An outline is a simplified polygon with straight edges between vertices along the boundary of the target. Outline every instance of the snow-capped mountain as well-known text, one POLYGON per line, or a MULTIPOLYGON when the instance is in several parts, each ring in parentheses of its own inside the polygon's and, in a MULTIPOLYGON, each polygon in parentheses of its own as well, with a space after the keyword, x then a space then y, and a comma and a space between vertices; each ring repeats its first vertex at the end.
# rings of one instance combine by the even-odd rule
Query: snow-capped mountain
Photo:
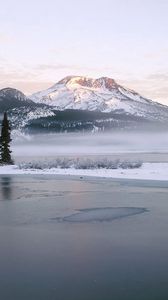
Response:
POLYGON ((29 132, 59 132, 111 130, 113 128, 122 129, 126 128, 133 129, 139 127, 143 128, 147 126, 153 126, 153 123, 157 123, 157 127, 162 126, 167 128, 168 116, 168 107, 152 101, 145 98, 133 91, 125 88, 118 84, 112 79, 104 77, 97 79, 75 76, 69 76, 60 81, 47 90, 36 93, 29 97, 27 97, 21 92, 15 89, 9 88, 0 90, 0 114, 8 110, 12 128, 18 130, 26 130, 29 132))
POLYGON ((155 120, 156 119, 163 119, 168 117, 168 108, 165 106, 147 99, 143 97, 137 93, 131 90, 127 89, 116 83, 115 79, 104 77, 97 79, 88 78, 79 76, 68 76, 54 85, 50 88, 46 90, 32 94, 29 98, 36 103, 42 103, 53 107, 57 110, 65 110, 69 109, 78 110, 97 111, 105 113, 115 112, 119 112, 155 120))

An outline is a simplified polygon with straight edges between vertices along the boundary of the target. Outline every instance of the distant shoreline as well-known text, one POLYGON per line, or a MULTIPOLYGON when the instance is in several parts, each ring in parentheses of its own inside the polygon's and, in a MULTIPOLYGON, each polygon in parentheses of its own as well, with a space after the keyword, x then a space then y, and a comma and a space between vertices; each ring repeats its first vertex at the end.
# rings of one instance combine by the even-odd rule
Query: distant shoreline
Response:
POLYGON ((40 170, 42 169, 19 169, 18 165, 10 166, 0 166, 0 175, 45 175, 78 176, 83 177, 81 176, 90 177, 118 179, 126 179, 145 180, 168 181, 168 163, 143 163, 142 167, 135 169, 75 169, 71 168, 67 169, 60 169, 56 168, 46 169, 40 170))

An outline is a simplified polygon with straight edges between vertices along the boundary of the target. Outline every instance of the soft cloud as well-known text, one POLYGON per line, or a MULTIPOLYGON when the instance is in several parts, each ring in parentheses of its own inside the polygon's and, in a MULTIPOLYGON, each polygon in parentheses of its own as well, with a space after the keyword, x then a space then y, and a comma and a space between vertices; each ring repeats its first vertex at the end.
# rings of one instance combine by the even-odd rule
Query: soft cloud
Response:
POLYGON ((119 82, 124 85, 131 88, 138 92, 145 97, 159 102, 163 104, 168 105, 168 74, 166 73, 158 73, 154 74, 151 74, 145 77, 145 78, 133 80, 123 80, 119 82))
POLYGON ((165 49, 161 49, 157 51, 152 51, 145 54, 144 57, 146 59, 156 60, 157 59, 164 58, 165 60, 165 57, 168 57, 168 48, 163 48, 165 49))
POLYGON ((62 70, 67 69, 71 70, 74 69, 81 69, 81 67, 75 65, 57 64, 40 64, 36 66, 33 68, 40 71, 53 70, 60 70, 64 69, 62 70))
POLYGON ((0 45, 5 44, 13 43, 14 39, 11 35, 0 32, 0 45))
POLYGON ((152 74, 148 76, 148 79, 151 80, 166 81, 168 81, 168 73, 155 73, 157 74, 152 74))
MULTIPOLYGON (((105 72, 113 71, 114 73, 114 67, 106 66, 92 67, 91 65, 90 67, 80 64, 82 65, 78 65, 62 64, 56 64, 52 63, 50 64, 40 64, 36 66, 33 67, 34 70, 39 71, 47 71, 67 70, 71 73, 72 69, 74 71, 79 71, 83 73, 84 72, 99 72, 101 75, 101 73, 107 71, 105 72)), ((116 74, 116 69, 115 72, 116 74)))
MULTIPOLYGON (((11 82, 10 87, 15 88, 23 92, 27 95, 30 95, 41 90, 46 89, 55 84, 53 83, 55 82, 35 81, 18 81, 14 82, 15 81, 11 82)), ((8 85, 2 85, 1 83, 0 88, 4 88, 8 85)))

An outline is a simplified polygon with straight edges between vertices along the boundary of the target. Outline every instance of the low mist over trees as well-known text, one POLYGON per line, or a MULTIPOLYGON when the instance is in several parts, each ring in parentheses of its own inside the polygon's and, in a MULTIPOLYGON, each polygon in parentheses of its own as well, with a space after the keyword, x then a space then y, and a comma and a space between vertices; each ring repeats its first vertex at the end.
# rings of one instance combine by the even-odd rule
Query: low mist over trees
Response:
POLYGON ((13 164, 13 159, 12 161, 11 155, 10 144, 12 140, 11 137, 11 130, 7 115, 6 111, 4 114, 4 116, 2 122, 1 130, 0 143, 0 164, 13 164))

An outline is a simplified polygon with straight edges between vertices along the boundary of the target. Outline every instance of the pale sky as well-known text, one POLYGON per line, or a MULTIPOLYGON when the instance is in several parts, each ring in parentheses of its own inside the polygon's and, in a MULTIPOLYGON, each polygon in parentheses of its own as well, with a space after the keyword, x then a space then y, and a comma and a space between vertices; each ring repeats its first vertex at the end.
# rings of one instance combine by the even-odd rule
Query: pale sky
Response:
POLYGON ((127 87, 134 89, 149 98, 159 101, 168 105, 168 0, 68 0, 61 1, 55 0, 6 0, 1 3, 0 14, 0 88, 9 86, 17 88, 28 94, 48 87, 68 75, 79 75, 93 77, 109 76, 127 87))

